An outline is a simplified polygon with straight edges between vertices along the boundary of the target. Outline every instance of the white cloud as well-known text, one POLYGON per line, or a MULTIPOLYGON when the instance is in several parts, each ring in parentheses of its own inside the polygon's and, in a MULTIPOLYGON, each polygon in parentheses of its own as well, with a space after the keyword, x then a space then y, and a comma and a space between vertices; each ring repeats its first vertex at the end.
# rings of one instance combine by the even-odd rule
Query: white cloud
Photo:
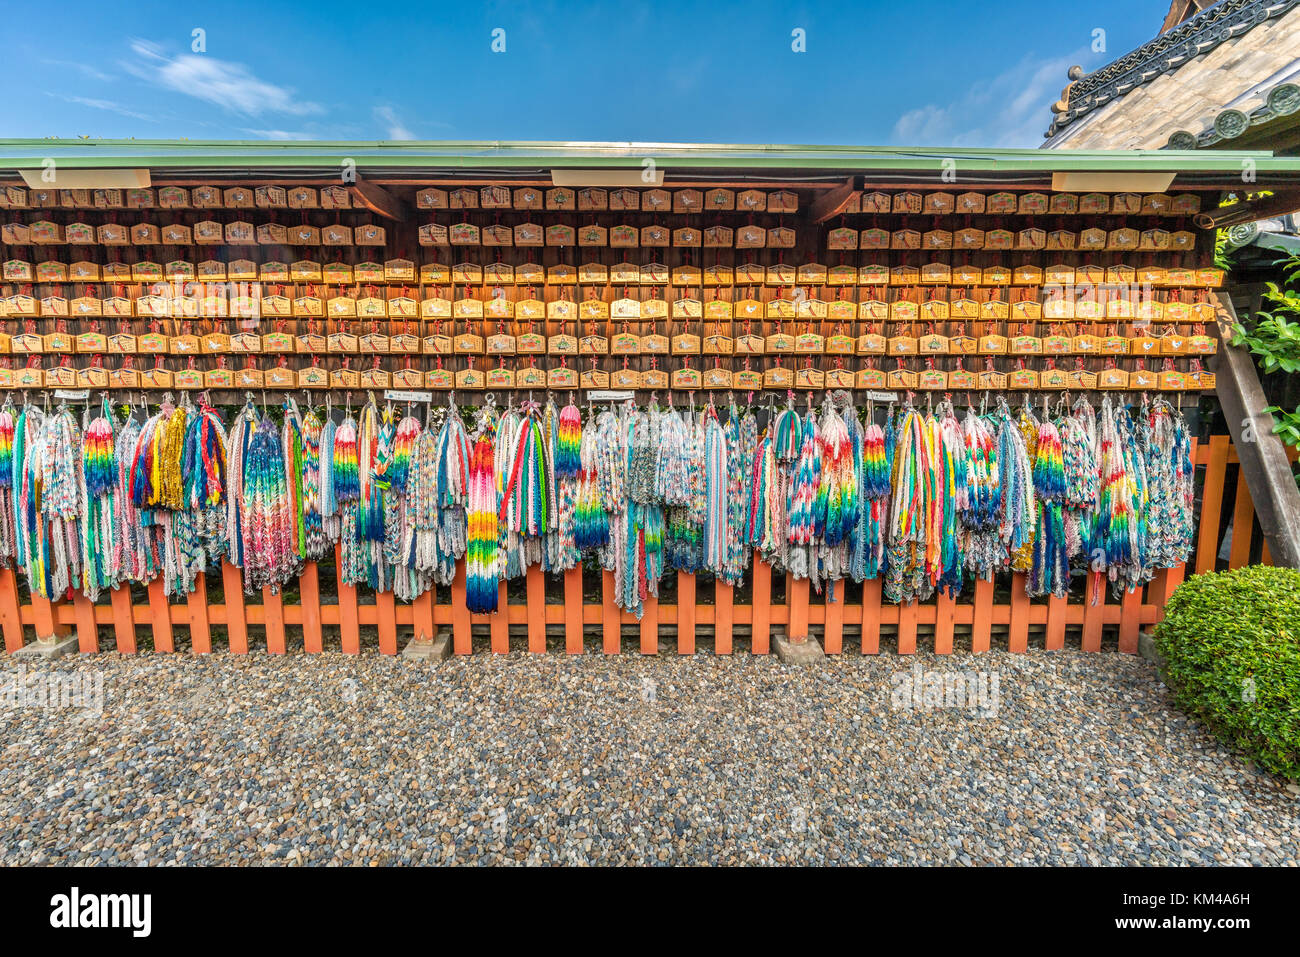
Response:
POLYGON ((183 54, 170 59, 156 44, 137 39, 130 43, 137 60, 125 63, 125 68, 135 76, 162 87, 194 97, 233 112, 257 117, 264 113, 277 113, 302 116, 324 112, 320 104, 296 99, 294 90, 258 78, 245 65, 202 54, 183 54))
POLYGON ((272 140, 310 140, 318 138, 313 134, 303 131, 292 131, 280 129, 266 129, 242 128, 242 131, 257 138, 272 140))
POLYGON ((391 106, 374 107, 374 117, 385 125, 387 129, 387 139, 394 140, 411 140, 416 139, 415 134, 402 123, 391 106))
POLYGON ((1046 59, 1027 58, 988 80, 973 84, 951 103, 944 106, 929 104, 907 111, 895 122, 891 140, 898 145, 977 147, 1036 147, 1042 144, 1043 134, 1051 122, 1050 105, 1068 82, 1067 71, 1071 64, 1086 64, 1097 57, 1085 49, 1065 56, 1046 59))
POLYGON ((54 59, 42 59, 40 62, 46 65, 60 67, 64 69, 75 69, 92 79, 102 83, 111 82, 116 78, 86 63, 54 59))
POLYGON ((128 117, 155 123, 157 118, 131 110, 113 101, 101 99, 52 93, 46 92, 50 96, 71 103, 87 107, 116 113, 128 117))

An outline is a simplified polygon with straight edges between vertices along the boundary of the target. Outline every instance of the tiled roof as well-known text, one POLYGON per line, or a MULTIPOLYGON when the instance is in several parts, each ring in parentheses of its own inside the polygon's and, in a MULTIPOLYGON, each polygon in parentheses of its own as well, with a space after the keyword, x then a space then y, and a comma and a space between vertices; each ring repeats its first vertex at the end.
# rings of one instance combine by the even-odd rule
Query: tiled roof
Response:
MULTIPOLYGON (((1048 129, 1046 146, 1134 148, 1164 147, 1173 132, 1192 132, 1199 140, 1181 148, 1209 145, 1199 139, 1202 118, 1217 118, 1227 104, 1256 89, 1263 78, 1275 77, 1300 57, 1300 0, 1221 0, 1133 51, 1068 86, 1065 104, 1048 129)), ((1282 89, 1269 110, 1289 106, 1294 98, 1290 89, 1282 89)), ((1241 118, 1232 113, 1219 124, 1222 130, 1242 129, 1241 118)), ((1278 77, 1272 86, 1284 85, 1278 77)))
POLYGON ((1300 50, 1296 58, 1282 71, 1269 77, 1226 104, 1224 109, 1202 121, 1199 128, 1177 131, 1168 136, 1167 148, 1181 150, 1203 148, 1240 137, 1251 128, 1300 111, 1300 50))

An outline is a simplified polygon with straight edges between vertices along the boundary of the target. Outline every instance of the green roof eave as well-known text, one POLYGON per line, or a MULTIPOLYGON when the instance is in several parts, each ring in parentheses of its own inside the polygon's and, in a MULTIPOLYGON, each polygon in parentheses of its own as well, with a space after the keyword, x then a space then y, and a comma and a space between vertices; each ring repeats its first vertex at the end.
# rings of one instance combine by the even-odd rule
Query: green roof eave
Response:
POLYGON ((167 168, 328 169, 350 158, 358 167, 417 168, 471 168, 638 167, 647 157, 663 168, 794 169, 858 172, 873 171, 941 170, 949 160, 958 171, 1042 172, 1067 171, 1239 172, 1247 161, 1258 172, 1300 173, 1300 157, 1274 157, 1269 151, 1109 151, 718 144, 464 141, 209 141, 113 139, 0 139, 0 170, 39 169, 48 159, 69 168, 167 168))

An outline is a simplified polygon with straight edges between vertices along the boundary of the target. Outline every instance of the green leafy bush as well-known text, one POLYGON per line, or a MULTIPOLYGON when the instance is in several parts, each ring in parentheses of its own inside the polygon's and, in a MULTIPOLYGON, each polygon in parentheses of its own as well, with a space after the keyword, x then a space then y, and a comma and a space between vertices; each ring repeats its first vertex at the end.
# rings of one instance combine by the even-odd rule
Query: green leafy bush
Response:
POLYGON ((1165 618, 1155 629, 1156 646, 1163 657, 1164 677, 1179 707, 1205 721, 1220 740, 1250 755, 1266 770, 1300 781, 1300 571, 1253 565, 1239 570, 1195 576, 1176 589, 1167 606, 1165 618))

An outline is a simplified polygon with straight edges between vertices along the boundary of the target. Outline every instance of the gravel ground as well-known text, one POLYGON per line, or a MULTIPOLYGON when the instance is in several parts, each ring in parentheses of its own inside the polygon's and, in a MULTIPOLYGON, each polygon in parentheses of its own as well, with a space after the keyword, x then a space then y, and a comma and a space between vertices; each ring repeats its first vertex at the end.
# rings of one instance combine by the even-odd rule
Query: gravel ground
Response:
MULTIPOLYGON (((1120 654, 994 653, 981 656, 845 656, 813 670, 788 667, 769 657, 487 656, 432 665, 378 656, 98 655, 27 665, 26 680, 103 676, 103 711, 42 708, 6 699, 0 714, 0 864, 283 863, 295 864, 494 863, 1295 864, 1300 850, 1300 795, 1218 746, 1201 727, 1174 711, 1149 662, 1120 654), (903 692, 963 669, 978 669, 998 683, 982 707, 900 708, 903 692)), ((11 682, 19 665, 0 659, 0 681, 11 682)))

